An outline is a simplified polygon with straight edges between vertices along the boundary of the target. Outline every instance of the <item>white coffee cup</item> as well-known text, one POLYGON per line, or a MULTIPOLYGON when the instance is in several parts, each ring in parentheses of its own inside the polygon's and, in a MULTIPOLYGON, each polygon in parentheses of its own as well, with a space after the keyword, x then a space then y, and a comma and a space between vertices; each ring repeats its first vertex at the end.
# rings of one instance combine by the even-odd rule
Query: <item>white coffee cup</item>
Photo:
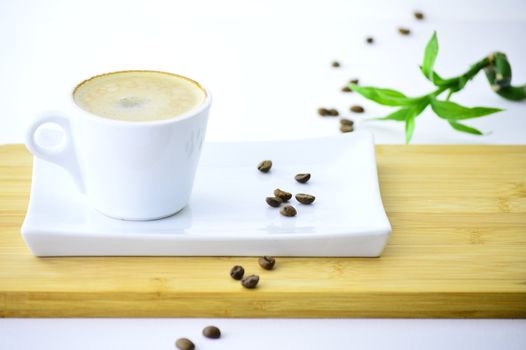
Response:
POLYGON ((206 130, 209 110, 211 105, 211 96, 208 90, 202 88, 206 96, 202 103, 189 111, 170 119, 137 122, 109 119, 94 115, 78 107, 70 94, 65 110, 59 113, 48 113, 35 118, 27 129, 26 138, 26 145, 34 156, 56 164, 68 170, 78 187, 95 209, 110 217, 128 220, 151 220, 166 217, 176 213, 185 207, 189 200, 206 130), (42 125, 47 123, 56 124, 62 129, 64 136, 59 146, 45 147, 37 142, 34 134, 42 125))

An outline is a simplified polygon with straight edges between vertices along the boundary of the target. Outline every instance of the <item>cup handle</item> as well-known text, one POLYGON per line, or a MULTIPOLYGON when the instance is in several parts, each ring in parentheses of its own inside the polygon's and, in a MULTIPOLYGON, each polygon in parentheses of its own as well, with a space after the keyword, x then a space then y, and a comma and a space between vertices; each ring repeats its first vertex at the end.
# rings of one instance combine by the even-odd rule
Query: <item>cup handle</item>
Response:
POLYGON ((58 115, 44 115, 35 118, 29 126, 26 133, 25 138, 26 146, 34 156, 56 164, 66 169, 71 175, 80 191, 85 194, 85 188, 75 150, 73 139, 71 124, 69 118, 58 115), (54 124, 58 126, 62 129, 64 136, 62 141, 59 145, 51 147, 44 147, 35 141, 35 133, 42 125, 47 123, 54 124))

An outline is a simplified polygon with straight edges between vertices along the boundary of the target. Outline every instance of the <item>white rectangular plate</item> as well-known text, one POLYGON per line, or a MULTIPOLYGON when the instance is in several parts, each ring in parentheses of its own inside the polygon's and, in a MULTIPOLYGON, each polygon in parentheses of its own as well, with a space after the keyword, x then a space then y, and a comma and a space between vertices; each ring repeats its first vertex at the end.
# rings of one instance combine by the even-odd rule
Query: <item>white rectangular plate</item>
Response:
POLYGON ((333 137, 305 140, 258 142, 205 143, 190 204, 176 215, 156 221, 125 221, 109 218, 91 208, 66 171, 56 165, 35 158, 30 203, 22 229, 23 236, 32 253, 38 256, 253 256, 263 255, 284 256, 355 256, 372 257, 380 255, 387 241, 391 228, 382 204, 378 183, 372 134, 365 132, 354 132, 333 137), (307 193, 317 196, 312 205, 302 205, 293 198, 290 202, 297 210, 297 217, 280 216, 279 209, 268 207, 264 198, 271 195, 277 187, 292 193, 307 193), (257 171, 257 164, 265 158, 274 161, 271 171, 265 174, 257 171), (312 177, 307 184, 296 183, 293 175, 304 172, 312 173, 312 177))

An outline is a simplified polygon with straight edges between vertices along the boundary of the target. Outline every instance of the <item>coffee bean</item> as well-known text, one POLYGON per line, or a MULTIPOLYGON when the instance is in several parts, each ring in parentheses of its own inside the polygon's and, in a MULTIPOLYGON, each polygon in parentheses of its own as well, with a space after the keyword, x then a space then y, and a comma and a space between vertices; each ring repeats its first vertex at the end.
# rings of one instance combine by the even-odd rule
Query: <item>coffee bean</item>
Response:
POLYGON ((366 42, 369 44, 373 44, 374 42, 374 38, 370 36, 366 38, 366 42))
POLYGON ((345 86, 341 88, 341 91, 344 92, 352 92, 352 90, 349 86, 345 86))
POLYGON ((333 108, 334 109, 329 109, 328 112, 330 116, 338 116, 339 114, 338 110, 337 110, 333 108))
POLYGON ((264 269, 268 270, 272 270, 274 268, 275 262, 276 262, 274 257, 268 256, 262 256, 264 257, 260 257, 258 260, 259 265, 264 269))
POLYGON ((332 67, 336 68, 340 67, 340 63, 337 61, 333 61, 332 63, 332 67))
POLYGON ((359 84, 359 79, 353 79, 349 81, 351 83, 357 85, 359 84))
POLYGON ((318 110, 318 114, 321 116, 328 116, 329 114, 329 110, 325 108, 319 108, 318 110))
POLYGON ((219 328, 215 326, 208 326, 203 329, 202 333, 205 337, 213 339, 217 339, 220 338, 221 334, 221 332, 219 328))
POLYGON ((413 13, 415 18, 418 20, 423 20, 425 16, 423 15, 425 14, 419 11, 416 11, 413 13))
POLYGON ((257 275, 249 275, 243 279, 241 283, 245 288, 252 289, 256 287, 259 281, 259 276, 257 275))
POLYGON ((398 30, 401 35, 409 35, 411 33, 410 29, 402 27, 399 27, 398 30))
POLYGON ((258 168, 258 170, 264 173, 266 173, 271 169, 272 165, 272 161, 270 160, 263 160, 265 161, 260 162, 257 168, 258 168))
POLYGON ((311 176, 309 173, 300 173, 295 176, 295 180, 300 183, 304 183, 308 182, 311 176))
POLYGON ((286 205, 280 209, 280 213, 284 216, 288 217, 292 217, 296 215, 297 213, 296 209, 292 206, 290 205, 286 205))
POLYGON ((362 113, 366 110, 361 106, 357 105, 354 105, 350 107, 350 111, 351 111, 355 113, 362 113))
POLYGON ((193 342, 186 338, 180 338, 179 340, 178 338, 175 344, 176 347, 181 350, 194 350, 195 348, 195 346, 193 342))
POLYGON ((340 119, 340 124, 343 125, 353 126, 354 125, 354 121, 349 119, 343 118, 340 119))
POLYGON ((236 280, 240 280, 243 278, 244 272, 245 272, 243 267, 239 265, 234 265, 236 266, 233 266, 230 272, 230 276, 234 279, 236 280))
POLYGON ((301 193, 299 193, 295 195, 295 197, 298 201, 299 202, 303 204, 310 204, 314 202, 315 198, 315 196, 307 194, 301 193))
POLYGON ((341 132, 344 133, 352 132, 354 129, 353 125, 349 125, 341 124, 339 129, 340 129, 341 132))
POLYGON ((274 193, 275 197, 276 197, 280 199, 284 202, 286 202, 292 198, 292 194, 288 192, 282 190, 278 188, 279 189, 275 189, 273 193, 274 193))
POLYGON ((266 197, 266 199, 265 200, 268 205, 275 208, 279 207, 281 205, 282 201, 280 198, 276 197, 266 197))

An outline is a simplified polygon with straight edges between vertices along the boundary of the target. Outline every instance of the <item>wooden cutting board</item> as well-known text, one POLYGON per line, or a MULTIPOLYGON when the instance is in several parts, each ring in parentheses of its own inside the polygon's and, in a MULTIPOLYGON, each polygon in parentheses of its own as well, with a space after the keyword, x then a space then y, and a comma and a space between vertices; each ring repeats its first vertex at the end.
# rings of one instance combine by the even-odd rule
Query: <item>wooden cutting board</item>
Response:
POLYGON ((31 157, 22 145, 0 146, 0 317, 241 317, 503 317, 526 317, 526 146, 377 146, 377 156, 380 184, 385 207, 393 227, 392 236, 381 258, 279 258, 274 271, 260 269, 255 258, 223 257, 96 257, 40 258, 32 256, 21 238, 20 229, 26 210, 31 182, 31 157), (261 279, 258 289, 246 290, 229 277, 229 269, 236 264, 243 265, 248 273, 258 273, 261 279))

